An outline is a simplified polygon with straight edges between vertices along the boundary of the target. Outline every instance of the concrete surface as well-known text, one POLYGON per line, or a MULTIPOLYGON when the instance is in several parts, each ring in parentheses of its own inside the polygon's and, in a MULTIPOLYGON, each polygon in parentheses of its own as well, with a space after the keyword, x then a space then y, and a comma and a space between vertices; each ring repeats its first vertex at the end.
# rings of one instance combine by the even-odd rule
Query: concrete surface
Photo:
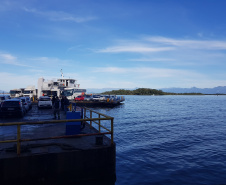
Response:
MULTIPOLYGON (((103 136, 103 145, 96 145, 96 136, 88 136, 86 137, 57 139, 22 142, 21 145, 21 152, 20 156, 17 156, 16 151, 16 143, 0 143, 0 184, 12 184, 22 182, 25 184, 50 184, 73 184, 76 182, 90 182, 102 180, 106 180, 110 184, 114 184, 115 180, 115 167, 116 157, 115 144, 111 144, 110 138, 103 136)), ((66 127, 66 123, 58 123, 56 124, 41 125, 29 126, 31 125, 22 126, 21 139, 61 136, 65 135, 66 127)), ((24 118, 0 118, 0 123, 12 122, 35 121, 53 120, 53 109, 38 109, 37 105, 33 105, 33 108, 26 114, 24 118)), ((0 133, 0 140, 11 139, 16 139, 16 127, 12 126, 15 131, 11 131, 8 127, 5 133, 9 131, 9 134, 4 134, 4 131, 0 133)), ((96 133, 97 129, 90 128, 89 124, 86 124, 84 129, 81 130, 81 134, 96 133)), ((66 119, 66 115, 65 112, 61 111, 61 119, 66 119)))

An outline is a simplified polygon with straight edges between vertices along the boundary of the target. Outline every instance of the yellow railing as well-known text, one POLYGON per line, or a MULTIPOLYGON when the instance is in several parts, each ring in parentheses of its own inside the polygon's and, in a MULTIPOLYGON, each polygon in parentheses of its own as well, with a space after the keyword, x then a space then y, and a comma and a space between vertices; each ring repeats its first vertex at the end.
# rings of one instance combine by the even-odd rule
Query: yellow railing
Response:
POLYGON ((101 132, 101 128, 102 128, 110 133, 111 133, 111 143, 113 143, 113 131, 114 133, 113 126, 113 122, 114 118, 98 112, 92 110, 88 108, 84 108, 84 118, 90 118, 94 120, 90 120, 90 127, 94 126, 92 125, 92 121, 93 122, 98 125, 98 130, 100 134, 101 132), (104 119, 100 117, 102 116, 106 119, 104 120, 111 120, 111 129, 109 129, 102 125, 101 124, 100 120, 104 119), (93 118, 93 113, 97 114, 98 116, 98 118, 93 118), (90 114, 89 113, 89 117, 87 117, 87 112, 88 110, 90 114))
POLYGON ((20 155, 21 151, 21 142, 29 141, 46 140, 52 139, 71 138, 86 136, 103 135, 109 134, 110 136, 111 134, 111 141, 112 145, 114 141, 113 138, 113 122, 114 118, 97 112, 92 110, 85 107, 83 108, 84 112, 84 119, 77 119, 57 120, 46 121, 24 122, 14 122, 4 123, 0 123, 0 127, 3 126, 11 126, 16 125, 17 127, 17 139, 12 140, 8 140, 0 141, 0 143, 6 143, 17 142, 17 154, 20 155), (90 123, 90 127, 92 127, 92 123, 94 122, 95 123, 99 126, 98 132, 96 133, 79 134, 75 135, 67 135, 50 137, 30 139, 25 139, 21 138, 21 127, 22 125, 47 124, 51 124, 64 123, 67 122, 85 122, 88 124, 89 121, 90 123), (111 122, 110 130, 101 124, 101 120, 102 122, 104 120, 110 120, 111 122), (91 113, 96 113, 98 116, 98 118, 93 118, 92 116, 94 115, 91 113), (102 128, 107 131, 104 132, 101 132, 101 128, 102 128), (87 114, 87 111, 89 111, 90 115, 88 118, 87 114), (102 119, 101 117, 102 115, 102 119))

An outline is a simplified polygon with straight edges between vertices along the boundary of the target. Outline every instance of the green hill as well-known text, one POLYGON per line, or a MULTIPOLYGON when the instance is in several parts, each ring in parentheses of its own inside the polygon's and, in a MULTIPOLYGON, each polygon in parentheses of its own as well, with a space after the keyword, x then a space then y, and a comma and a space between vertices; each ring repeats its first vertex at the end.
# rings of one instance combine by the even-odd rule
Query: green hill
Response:
POLYGON ((123 89, 108 91, 101 93, 107 95, 109 94, 120 95, 203 95, 200 93, 168 93, 164 92, 161 90, 152 89, 148 88, 137 88, 139 89, 131 90, 127 90, 123 89))

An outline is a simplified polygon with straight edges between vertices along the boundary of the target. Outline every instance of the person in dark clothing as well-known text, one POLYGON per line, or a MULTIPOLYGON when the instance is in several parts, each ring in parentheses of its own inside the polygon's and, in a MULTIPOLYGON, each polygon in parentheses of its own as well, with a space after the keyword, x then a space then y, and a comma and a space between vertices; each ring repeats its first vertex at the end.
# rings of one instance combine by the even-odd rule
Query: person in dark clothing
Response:
POLYGON ((58 115, 58 119, 60 119, 60 113, 61 103, 58 97, 56 97, 56 98, 53 105, 54 111, 54 119, 56 119, 56 115, 58 115))
POLYGON ((66 97, 62 96, 61 103, 61 110, 64 110, 64 106, 65 98, 66 97))
POLYGON ((67 112, 68 108, 67 108, 69 105, 69 101, 65 95, 64 102, 64 111, 67 112))
POLYGON ((56 97, 54 95, 52 98, 52 104, 53 106, 56 99, 56 97))

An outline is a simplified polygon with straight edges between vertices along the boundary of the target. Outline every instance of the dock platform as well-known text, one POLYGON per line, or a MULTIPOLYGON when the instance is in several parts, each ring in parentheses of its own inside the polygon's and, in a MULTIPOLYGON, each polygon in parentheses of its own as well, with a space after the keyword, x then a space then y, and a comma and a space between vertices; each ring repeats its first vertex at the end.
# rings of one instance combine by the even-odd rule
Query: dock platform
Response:
MULTIPOLYGON (((98 130, 91 125, 88 121, 84 123, 84 127, 78 137, 76 136, 65 136, 66 126, 67 122, 59 122, 67 119, 65 112, 61 111, 61 120, 53 120, 53 109, 38 109, 35 103, 31 109, 24 118, 19 119, 15 118, 0 118, 0 124, 4 124, 8 122, 21 122, 19 123, 27 122, 31 123, 46 122, 52 121, 53 123, 34 125, 36 124, 21 125, 21 130, 20 137, 21 145, 20 154, 17 153, 17 143, 15 142, 0 143, 0 185, 21 184, 39 184, 51 184, 55 185, 72 184, 90 184, 96 182, 106 184, 114 184, 116 180, 115 164, 116 162, 116 147, 114 142, 110 138, 103 134, 99 135, 91 135, 98 133, 98 130), (38 139, 40 138, 51 138, 49 139, 38 139), (61 138, 62 135, 66 138, 61 138)), ((1 126, 2 132, 0 132, 0 141, 11 140, 18 140, 17 129, 17 125, 11 126, 1 126), (9 134, 4 134, 4 130, 9 134)))

